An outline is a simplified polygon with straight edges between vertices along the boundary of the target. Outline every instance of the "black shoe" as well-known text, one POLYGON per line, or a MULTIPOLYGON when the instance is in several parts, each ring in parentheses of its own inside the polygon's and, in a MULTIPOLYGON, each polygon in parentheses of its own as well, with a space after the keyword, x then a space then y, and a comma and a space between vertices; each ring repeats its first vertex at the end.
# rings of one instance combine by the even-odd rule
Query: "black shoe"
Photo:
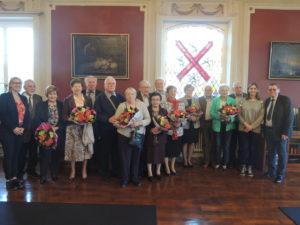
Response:
POLYGON ((171 170, 171 175, 175 176, 176 174, 176 172, 172 171, 171 170))
POLYGON ((276 183, 281 184, 283 182, 283 178, 282 177, 278 177, 273 181, 276 183))
POLYGON ((18 190, 18 186, 17 188, 15 181, 14 183, 14 180, 9 180, 11 181, 6 181, 6 189, 9 190, 18 190))
POLYGON ((18 182, 20 181, 16 179, 14 180, 13 180, 15 184, 15 186, 18 187, 16 188, 20 190, 25 188, 24 187, 24 186, 22 182, 18 182))
POLYGON ((183 167, 185 168, 188 168, 189 166, 190 165, 186 165, 184 163, 183 167))
POLYGON ((132 182, 133 184, 134 185, 138 187, 142 186, 140 185, 142 184, 138 181, 134 181, 132 182))
POLYGON ((121 188, 126 188, 127 186, 127 182, 121 182, 120 185, 121 188))
POLYGON ((170 173, 165 172, 166 176, 170 176, 172 174, 170 173))
POLYGON ((147 178, 149 182, 153 182, 153 176, 148 176, 147 178))
POLYGON ((46 178, 41 178, 40 180, 40 184, 45 184, 46 182, 46 178))

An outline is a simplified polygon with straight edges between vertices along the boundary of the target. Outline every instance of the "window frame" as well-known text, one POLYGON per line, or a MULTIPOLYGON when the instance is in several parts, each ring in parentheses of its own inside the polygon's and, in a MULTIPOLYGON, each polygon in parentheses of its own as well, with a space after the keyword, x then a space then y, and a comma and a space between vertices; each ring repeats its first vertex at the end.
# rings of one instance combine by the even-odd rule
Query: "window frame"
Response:
POLYGON ((8 62, 7 41, 7 29, 10 28, 18 27, 31 28, 33 31, 33 77, 31 78, 34 78, 35 70, 35 57, 34 30, 34 21, 33 17, 11 17, 3 16, 5 17, 0 17, 0 27, 3 28, 3 44, 4 42, 3 49, 3 65, 4 69, 3 74, 3 82, 4 83, 0 82, 0 85, 4 85, 4 91, 7 91, 8 89, 9 76, 8 75, 8 62))

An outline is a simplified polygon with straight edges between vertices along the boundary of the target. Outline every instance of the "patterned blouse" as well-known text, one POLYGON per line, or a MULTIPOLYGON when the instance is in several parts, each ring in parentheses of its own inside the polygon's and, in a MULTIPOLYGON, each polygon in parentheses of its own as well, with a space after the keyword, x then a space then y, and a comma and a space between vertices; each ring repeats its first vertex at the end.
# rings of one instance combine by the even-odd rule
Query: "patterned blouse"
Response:
POLYGON ((20 126, 22 125, 24 121, 25 111, 25 106, 21 100, 20 102, 16 102, 16 105, 18 113, 18 121, 20 126))
POLYGON ((53 126, 57 126, 59 118, 57 107, 57 105, 48 105, 48 111, 49 115, 48 122, 53 126))

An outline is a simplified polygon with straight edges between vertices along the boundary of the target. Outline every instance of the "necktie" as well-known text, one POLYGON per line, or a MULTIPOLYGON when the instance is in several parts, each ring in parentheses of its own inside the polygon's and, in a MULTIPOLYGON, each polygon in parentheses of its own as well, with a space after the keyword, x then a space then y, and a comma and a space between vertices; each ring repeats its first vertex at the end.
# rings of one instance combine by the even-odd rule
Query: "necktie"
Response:
POLYGON ((272 97, 271 101, 271 105, 268 112, 267 116, 267 120, 271 120, 272 115, 274 107, 274 100, 272 97))
POLYGON ((29 102, 28 100, 29 104, 29 111, 32 116, 33 110, 32 99, 32 95, 29 96, 29 102))
POLYGON ((95 96, 93 94, 95 93, 93 91, 89 91, 88 93, 88 97, 90 97, 92 101, 93 105, 95 101, 95 96))

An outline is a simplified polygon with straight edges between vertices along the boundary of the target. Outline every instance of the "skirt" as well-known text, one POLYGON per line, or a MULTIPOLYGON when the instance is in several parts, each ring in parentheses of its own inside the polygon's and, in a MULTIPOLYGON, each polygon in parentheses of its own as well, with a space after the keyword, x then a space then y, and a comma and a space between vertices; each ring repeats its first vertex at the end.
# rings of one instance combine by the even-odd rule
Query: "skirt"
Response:
POLYGON ((91 158, 92 154, 88 151, 88 147, 83 145, 82 139, 83 131, 83 126, 73 124, 68 126, 67 125, 66 132, 65 151, 65 161, 83 161, 91 158))
POLYGON ((172 140, 172 136, 171 135, 167 135, 166 152, 166 153, 165 157, 172 158, 178 157, 180 154, 182 150, 182 137, 178 137, 178 139, 176 140, 172 140))
POLYGON ((144 149, 146 156, 146 160, 144 160, 148 163, 155 164, 160 164, 164 162, 165 152, 165 148, 167 139, 167 135, 164 133, 162 134, 155 135, 157 136, 151 134, 147 135, 145 140, 144 149))
POLYGON ((191 128, 189 129, 184 129, 184 133, 182 138, 183 140, 182 139, 183 144, 188 144, 197 143, 199 139, 199 129, 191 128))

